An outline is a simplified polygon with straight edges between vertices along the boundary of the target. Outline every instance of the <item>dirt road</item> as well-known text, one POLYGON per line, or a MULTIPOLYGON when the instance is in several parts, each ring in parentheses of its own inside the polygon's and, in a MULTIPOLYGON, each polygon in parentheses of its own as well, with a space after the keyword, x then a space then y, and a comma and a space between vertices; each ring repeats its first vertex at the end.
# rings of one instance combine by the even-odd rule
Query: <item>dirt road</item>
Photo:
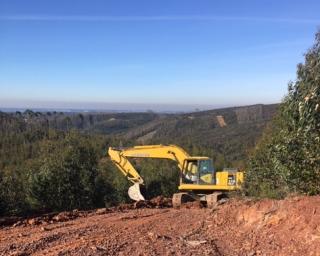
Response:
POLYGON ((104 209, 86 213, 64 213, 51 218, 30 219, 13 225, 2 227, 0 231, 0 255, 251 255, 320 255, 320 197, 297 197, 280 201, 266 200, 256 202, 245 200, 231 200, 214 210, 204 209, 192 204, 178 210, 170 208, 156 209, 141 208, 137 209, 119 209, 111 211, 104 209))

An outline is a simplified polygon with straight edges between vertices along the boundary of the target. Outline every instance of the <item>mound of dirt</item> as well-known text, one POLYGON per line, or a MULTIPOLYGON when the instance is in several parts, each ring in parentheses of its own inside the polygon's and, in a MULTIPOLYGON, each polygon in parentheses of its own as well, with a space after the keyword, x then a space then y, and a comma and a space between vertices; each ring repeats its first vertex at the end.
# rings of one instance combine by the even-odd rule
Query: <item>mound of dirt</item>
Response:
POLYGON ((295 197, 284 200, 264 200, 255 202, 253 201, 240 201, 232 200, 226 204, 219 207, 208 219, 209 225, 205 233, 213 237, 220 240, 226 254, 232 255, 235 251, 240 255, 320 255, 320 196, 312 197, 295 197))
POLYGON ((150 208, 167 208, 172 207, 172 202, 171 198, 166 198, 162 196, 159 196, 149 200, 126 204, 120 204, 119 206, 107 208, 103 208, 94 210, 86 211, 82 211, 76 210, 57 213, 50 213, 23 219, 19 217, 9 217, 0 219, 0 226, 10 226, 14 227, 31 225, 50 224, 58 222, 63 222, 72 220, 80 217, 84 217, 114 212, 122 212, 135 209, 150 208))
POLYGON ((320 196, 313 197, 295 197, 284 200, 265 200, 257 201, 232 199, 214 209, 201 208, 193 202, 179 209, 170 208, 171 200, 159 197, 143 203, 123 205, 111 208, 104 208, 86 212, 80 211, 65 212, 21 220, 21 224, 17 225, 5 226, 0 229, 0 255, 232 255, 320 255, 320 196))
POLYGON ((119 206, 108 208, 107 210, 110 212, 125 211, 134 209, 149 208, 167 208, 172 207, 172 202, 171 198, 166 198, 162 196, 158 196, 150 200, 140 201, 134 203, 128 204, 120 204, 119 206))
POLYGON ((72 220, 81 217, 85 217, 93 214, 102 209, 98 209, 94 211, 82 211, 74 210, 69 212, 67 211, 58 213, 54 213, 44 214, 39 216, 35 216, 23 219, 22 218, 18 218, 17 222, 11 223, 10 221, 5 223, 2 223, 2 226, 12 225, 12 227, 23 226, 32 225, 51 224, 57 222, 63 222, 72 220))

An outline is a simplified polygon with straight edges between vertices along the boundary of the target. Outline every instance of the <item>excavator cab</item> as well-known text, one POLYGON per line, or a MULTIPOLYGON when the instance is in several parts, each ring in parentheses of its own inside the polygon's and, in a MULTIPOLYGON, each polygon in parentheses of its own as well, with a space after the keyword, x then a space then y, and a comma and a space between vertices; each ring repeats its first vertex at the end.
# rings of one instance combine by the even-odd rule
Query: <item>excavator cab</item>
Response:
POLYGON ((181 175, 181 182, 187 184, 215 184, 215 170, 213 166, 212 160, 208 158, 192 158, 190 159, 186 159, 184 163, 181 175))

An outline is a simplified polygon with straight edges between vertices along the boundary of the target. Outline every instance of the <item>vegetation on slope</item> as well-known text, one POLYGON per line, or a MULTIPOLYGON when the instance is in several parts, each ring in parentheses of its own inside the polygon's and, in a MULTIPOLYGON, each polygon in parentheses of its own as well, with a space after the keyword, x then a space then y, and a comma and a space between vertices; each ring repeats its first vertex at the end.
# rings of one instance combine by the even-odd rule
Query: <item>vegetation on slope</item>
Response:
MULTIPOLYGON (((28 111, 8 114, 0 112, 0 214, 22 214, 30 212, 64 210, 75 208, 83 209, 100 207, 106 204, 111 205, 128 200, 127 191, 129 184, 105 155, 108 146, 126 146, 157 143, 168 144, 178 144, 194 155, 206 155, 212 157, 215 161, 218 169, 228 166, 242 167, 248 154, 248 148, 252 148, 262 133, 263 129, 274 113, 277 106, 272 105, 268 106, 257 105, 253 106, 199 112, 188 114, 123 113, 106 114, 102 113, 88 113, 84 114, 51 112, 43 113, 28 111), (225 127, 220 125, 217 116, 224 119, 225 127)), ((168 161, 144 160, 134 161, 137 168, 143 176, 145 181, 145 194, 151 197, 161 194, 169 196, 176 191, 179 177, 175 163, 168 161)))
POLYGON ((320 174, 320 32, 317 32, 316 39, 314 46, 306 53, 304 63, 298 65, 296 81, 289 84, 289 91, 281 106, 278 116, 263 137, 249 163, 246 178, 246 187, 249 194, 262 197, 283 197, 289 193, 301 193, 313 195, 320 193, 320 184, 319 180, 320 174))

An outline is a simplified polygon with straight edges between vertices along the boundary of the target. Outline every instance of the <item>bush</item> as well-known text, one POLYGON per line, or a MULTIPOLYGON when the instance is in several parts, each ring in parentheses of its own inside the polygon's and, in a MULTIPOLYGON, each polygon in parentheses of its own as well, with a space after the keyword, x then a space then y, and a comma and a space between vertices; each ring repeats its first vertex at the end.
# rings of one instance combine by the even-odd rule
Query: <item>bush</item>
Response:
POLYGON ((46 142, 42 147, 42 153, 40 158, 36 164, 36 167, 30 171, 30 197, 34 206, 44 208, 48 210, 58 210, 85 209, 93 207, 95 203, 96 191, 96 181, 98 176, 97 165, 97 155, 89 140, 71 133, 63 140, 56 142, 46 142))
POLYGON ((144 191, 147 200, 148 199, 161 195, 166 197, 170 197, 177 191, 179 183, 179 170, 176 163, 170 160, 158 159, 140 159, 137 162, 137 168, 142 177, 144 178, 145 184, 142 188, 144 191))
POLYGON ((320 31, 316 35, 316 41, 313 47, 309 50, 305 56, 305 62, 298 65, 297 76, 296 81, 289 84, 289 91, 283 102, 278 115, 273 123, 273 127, 265 133, 264 137, 257 147, 253 156, 251 157, 246 175, 246 190, 249 195, 265 197, 282 197, 289 193, 300 193, 312 195, 320 193, 320 184, 319 180, 320 174, 320 31))
POLYGON ((25 212, 29 209, 26 198, 26 190, 25 185, 23 182, 27 178, 15 169, 7 168, 0 172, 0 215, 18 215, 25 212))

